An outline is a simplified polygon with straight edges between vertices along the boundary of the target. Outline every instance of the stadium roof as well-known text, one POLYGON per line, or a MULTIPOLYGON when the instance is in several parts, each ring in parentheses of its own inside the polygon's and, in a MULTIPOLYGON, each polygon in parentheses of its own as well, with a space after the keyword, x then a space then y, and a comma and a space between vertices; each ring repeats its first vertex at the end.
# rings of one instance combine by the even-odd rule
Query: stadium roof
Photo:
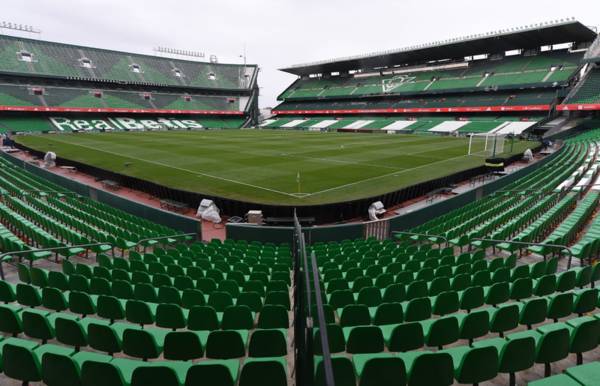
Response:
POLYGON ((20 42, 30 42, 43 45, 54 46, 67 47, 75 49, 81 49, 88 51, 107 52, 122 55, 130 55, 151 58, 161 60, 168 60, 180 62, 186 62, 198 65, 223 66, 252 67, 257 67, 256 64, 221 63, 216 63, 207 61, 188 58, 182 58, 170 56, 155 55, 131 51, 127 51, 108 49, 76 44, 66 43, 48 40, 10 35, 0 33, 0 37, 3 39, 8 39, 20 42))
POLYGON ((575 42, 591 42, 597 37, 597 33, 593 30, 572 18, 491 32, 403 48, 349 57, 326 60, 290 66, 280 70, 298 75, 378 68, 407 63, 415 63, 434 60, 451 59, 481 54, 508 51, 518 49, 532 49, 547 45, 575 42))

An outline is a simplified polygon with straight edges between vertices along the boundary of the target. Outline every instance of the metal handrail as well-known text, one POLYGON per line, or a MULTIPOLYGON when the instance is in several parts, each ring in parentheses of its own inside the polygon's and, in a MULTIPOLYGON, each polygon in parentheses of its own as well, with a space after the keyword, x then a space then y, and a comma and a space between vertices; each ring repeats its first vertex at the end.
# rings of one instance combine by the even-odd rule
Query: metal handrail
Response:
MULTIPOLYGON (((71 248, 86 248, 86 250, 93 246, 108 245, 112 245, 109 243, 89 243, 87 244, 73 245, 69 246, 57 247, 37 249, 25 250, 13 251, 0 253, 0 278, 4 281, 4 274, 2 264, 5 256, 16 255, 21 255, 34 253, 41 252, 56 252, 71 248)), ((29 259, 31 267, 33 264, 33 259, 29 259)))
MULTIPOLYGON (((51 194, 71 195, 77 195, 77 193, 75 192, 67 192, 52 190, 47 190, 27 189, 21 189, 20 192, 29 193, 41 193, 48 194, 53 193, 51 194)), ((3 195, 17 195, 7 191, 7 193, 0 193, 3 195)))
MULTIPOLYGON (((569 255, 569 259, 567 269, 570 269, 572 259, 574 255, 570 248, 565 245, 558 244, 544 243, 527 242, 510 240, 490 239, 486 238, 474 238, 473 241, 480 241, 491 242, 495 244, 504 243, 529 246, 540 246, 545 247, 558 248, 562 250, 567 251, 569 255)), ((544 257, 544 262, 546 259, 545 254, 544 257)))
MULTIPOLYGON (((4 274, 2 265, 4 256, 17 255, 25 255, 33 253, 42 252, 56 252, 71 248, 84 248, 88 251, 91 247, 105 245, 110 245, 114 247, 111 243, 107 242, 102 242, 100 243, 93 243, 74 245, 59 247, 46 248, 26 250, 12 251, 0 253, 0 278, 4 281, 4 274)), ((176 235, 164 236, 142 239, 137 242, 135 246, 139 246, 142 242, 153 240, 160 240, 170 238, 176 238, 190 236, 195 236, 195 233, 188 233, 184 234, 180 234, 176 235)), ((29 259, 31 267, 33 264, 33 259, 29 259)))
POLYGON ((449 240, 444 236, 440 235, 430 234, 421 233, 404 231, 395 231, 391 233, 395 235, 398 234, 414 235, 418 236, 435 237, 440 238, 444 240, 446 244, 449 244, 449 240))
POLYGON ((317 316, 319 324, 319 332, 321 340, 322 359, 324 368, 325 382, 326 386, 335 386, 328 339, 327 327, 323 308, 321 288, 320 287, 319 272, 316 260, 316 256, 314 250, 311 253, 311 262, 313 274, 313 282, 315 289, 315 294, 317 310, 317 316))
POLYGON ((148 241, 163 240, 163 239, 176 238, 191 236, 197 236, 197 234, 195 233, 187 233, 183 234, 171 235, 166 236, 154 237, 147 238, 139 240, 136 244, 136 246, 141 245, 141 243, 148 241))

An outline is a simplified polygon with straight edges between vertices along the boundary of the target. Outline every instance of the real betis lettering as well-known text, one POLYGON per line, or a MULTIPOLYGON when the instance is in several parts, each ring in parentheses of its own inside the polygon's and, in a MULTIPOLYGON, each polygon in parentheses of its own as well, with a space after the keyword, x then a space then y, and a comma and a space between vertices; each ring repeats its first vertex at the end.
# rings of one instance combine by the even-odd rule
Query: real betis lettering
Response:
POLYGON ((60 117, 50 117, 49 119, 54 126, 60 131, 80 131, 103 130, 147 130, 170 129, 199 129, 204 127, 197 120, 185 120, 168 118, 146 119, 140 119, 125 117, 120 117, 101 119, 75 119, 60 117))

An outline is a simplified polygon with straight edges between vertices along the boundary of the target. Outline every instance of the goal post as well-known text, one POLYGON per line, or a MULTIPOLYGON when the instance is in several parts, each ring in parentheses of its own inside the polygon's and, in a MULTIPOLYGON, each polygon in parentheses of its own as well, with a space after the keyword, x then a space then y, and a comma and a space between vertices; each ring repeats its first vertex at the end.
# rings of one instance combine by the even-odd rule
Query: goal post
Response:
POLYGON ((504 153, 505 141, 505 135, 501 134, 485 133, 472 133, 469 135, 468 150, 467 155, 495 156, 504 153))

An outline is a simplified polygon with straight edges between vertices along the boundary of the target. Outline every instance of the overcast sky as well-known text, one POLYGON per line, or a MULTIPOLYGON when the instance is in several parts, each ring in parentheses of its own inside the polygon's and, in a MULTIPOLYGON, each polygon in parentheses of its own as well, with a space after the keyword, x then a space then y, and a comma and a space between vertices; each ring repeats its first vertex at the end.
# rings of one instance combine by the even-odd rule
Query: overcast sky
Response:
POLYGON ((553 1, 529 0, 468 1, 392 0, 175 0, 2 0, 2 13, 0 20, 20 24, 28 24, 42 30, 41 39, 143 53, 152 53, 153 47, 159 46, 200 51, 218 56, 221 62, 242 63, 240 56, 246 44, 248 62, 260 65, 261 108, 277 105, 276 98, 296 77, 276 70, 287 65, 396 48, 438 40, 564 18, 572 16, 589 26, 600 26, 600 0, 553 1))

